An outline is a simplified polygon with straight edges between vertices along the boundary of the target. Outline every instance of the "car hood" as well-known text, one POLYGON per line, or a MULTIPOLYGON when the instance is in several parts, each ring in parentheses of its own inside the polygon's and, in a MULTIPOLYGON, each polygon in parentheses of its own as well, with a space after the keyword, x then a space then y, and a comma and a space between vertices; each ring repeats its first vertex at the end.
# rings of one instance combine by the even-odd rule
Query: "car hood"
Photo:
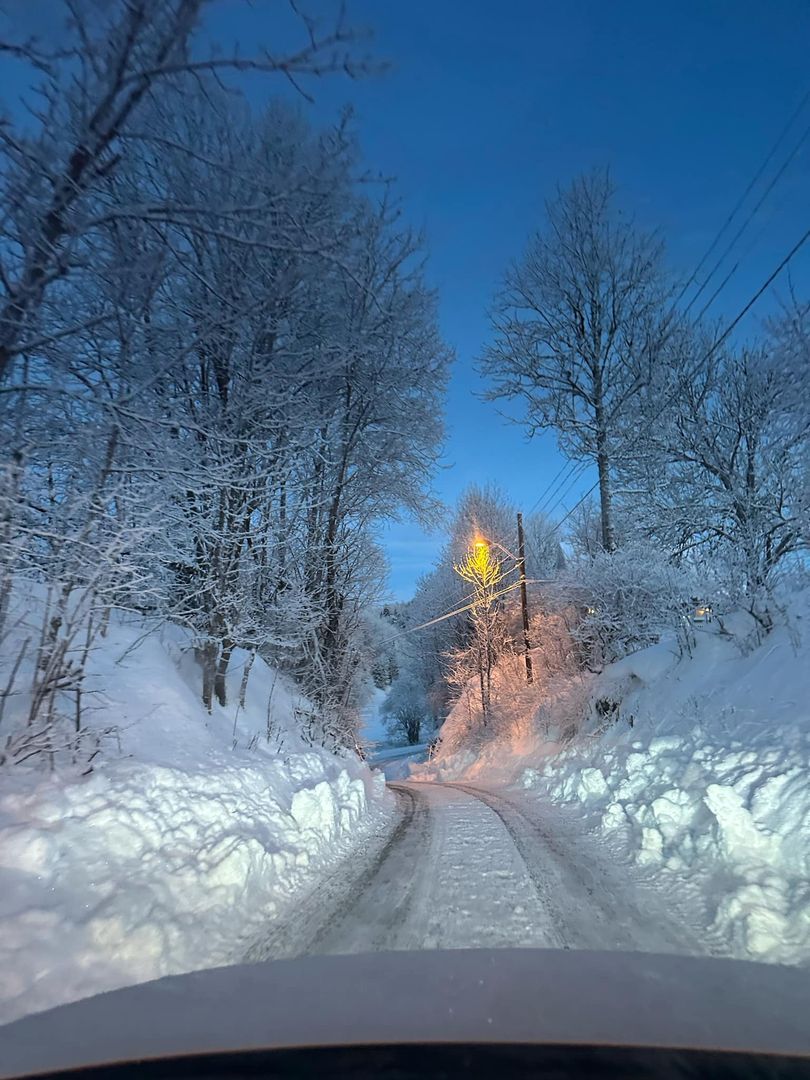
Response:
POLYGON ((715 1049, 784 1054, 810 1054, 810 973, 799 969, 726 960, 632 953, 505 949, 383 953, 305 958, 207 970, 128 987, 26 1017, 0 1028, 0 1077, 21 1076, 118 1061, 267 1048, 423 1043, 539 1043, 715 1049))

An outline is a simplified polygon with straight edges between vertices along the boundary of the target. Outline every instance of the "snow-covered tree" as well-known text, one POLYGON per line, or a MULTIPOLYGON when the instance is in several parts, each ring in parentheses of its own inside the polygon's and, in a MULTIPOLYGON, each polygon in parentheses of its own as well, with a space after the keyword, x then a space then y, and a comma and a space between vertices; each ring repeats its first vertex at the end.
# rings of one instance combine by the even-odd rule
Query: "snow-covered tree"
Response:
POLYGON ((637 526, 682 558, 699 559, 722 569, 721 579, 729 599, 744 600, 751 611, 767 621, 768 595, 783 568, 808 547, 804 501, 808 430, 805 406, 797 408, 792 383, 784 378, 781 362, 771 351, 761 348, 728 349, 714 354, 704 364, 694 364, 703 347, 703 337, 696 337, 693 348, 667 373, 678 392, 666 395, 667 408, 661 413, 658 394, 649 404, 657 423, 650 425, 644 454, 629 469, 629 487, 634 493, 637 526))
MULTIPOLYGON (((492 678, 493 668, 507 641, 507 633, 501 605, 498 601, 505 579, 503 562, 487 540, 477 539, 459 562, 454 564, 454 570, 473 591, 470 614, 471 640, 466 650, 471 668, 475 671, 479 683, 482 721, 486 724, 491 705, 492 678)), ((463 658, 457 654, 455 662, 463 668, 463 658)))
POLYGON ((560 541, 560 534, 555 524, 542 514, 533 514, 528 517, 525 526, 526 554, 526 577, 537 579, 551 579, 565 568, 565 557, 560 541))
MULTIPOLYGON (((450 523, 447 542, 440 553, 434 569, 419 580, 414 598, 404 607, 403 613, 409 626, 416 626, 468 605, 474 597, 474 587, 454 572, 453 565, 464 559, 476 537, 484 537, 512 551, 517 548, 516 512, 506 495, 494 485, 471 485, 461 495, 450 523)), ((462 677, 458 674, 468 661, 459 659, 462 653, 469 660, 472 654, 468 652, 473 634, 468 611, 461 610, 459 614, 420 631, 400 646, 400 651, 418 654, 418 662, 412 664, 426 690, 433 715, 438 717, 446 714, 450 695, 462 677), (447 677, 451 667, 459 677, 447 677)), ((526 560, 529 566, 534 553, 530 550, 526 560)))
POLYGON ((606 171, 595 171, 579 178, 547 205, 547 226, 533 236, 523 257, 510 268, 495 301, 493 318, 494 340, 483 352, 483 370, 492 379, 491 399, 518 399, 525 404, 525 421, 530 432, 553 427, 563 452, 575 460, 594 463, 598 473, 602 542, 607 551, 616 548, 613 502, 615 466, 634 436, 631 412, 639 392, 648 382, 671 328, 661 241, 638 228, 617 206, 614 187, 606 171))
POLYGON ((646 540, 627 541, 617 552, 599 552, 593 556, 574 560, 556 582, 554 591, 559 610, 567 614, 571 636, 580 645, 582 662, 592 670, 600 670, 604 665, 656 642, 664 632, 671 632, 685 652, 692 646, 691 617, 695 602, 705 591, 705 585, 694 568, 680 566, 667 550, 646 540))
MULTIPOLYGON (((323 132, 313 131, 298 109, 275 102, 260 116, 209 76, 211 62, 195 59, 172 37, 172 76, 160 69, 161 95, 147 85, 109 144, 109 167, 78 182, 64 209, 75 225, 41 257, 65 259, 64 273, 34 273, 36 287, 5 311, 6 357, 0 424, 11 457, 0 481, 0 618, 15 579, 34 576, 49 596, 36 637, 57 626, 52 658, 64 653, 66 664, 39 679, 60 706, 81 682, 81 661, 115 606, 182 623, 191 630, 207 707, 224 702, 232 650, 241 646, 293 673, 319 706, 320 728, 311 733, 331 746, 352 747, 357 711, 374 657, 365 614, 378 599, 387 568, 375 537, 380 522, 402 510, 424 515, 432 504, 428 488, 442 433, 441 402, 450 357, 438 334, 434 298, 423 282, 420 240, 402 227, 388 185, 356 184, 359 151, 345 122, 323 132)), ((92 100, 118 59, 126 60, 125 89, 136 77, 172 12, 201 5, 151 1, 99 10, 87 40, 76 40, 77 57, 89 49, 83 76, 71 89, 69 69, 55 64, 47 85, 65 90, 25 153, 7 141, 6 293, 25 278, 65 150, 90 123, 92 100), (34 248, 14 242, 16 185, 26 188, 18 208, 34 248), (156 13, 156 26, 134 25, 131 58, 119 36, 138 14, 156 13), (20 178, 41 156, 54 175, 40 186, 20 178), (103 46, 96 37, 104 28, 113 36, 103 46)), ((289 74, 312 68, 324 42, 307 24, 307 43, 289 74)), ((2 670, 18 684, 26 664, 2 670)), ((49 729, 52 706, 40 693, 49 729)))
POLYGON ((430 718, 430 710, 425 693, 424 687, 415 675, 405 672, 395 679, 381 707, 381 713, 386 720, 389 731, 392 737, 406 740, 409 745, 418 744, 422 738, 430 718))
POLYGON ((766 346, 771 356, 775 376, 780 384, 782 413, 780 423, 784 439, 795 444, 794 456, 797 466, 791 491, 792 511, 804 538, 810 537, 810 411, 807 406, 810 395, 810 301, 801 302, 794 294, 779 316, 769 323, 766 346))
MULTIPOLYGON (((63 0, 55 11, 53 48, 26 37, 4 41, 4 52, 30 68, 32 82, 37 81, 36 105, 16 124, 6 115, 0 128, 0 181, 5 211, 0 222, 2 232, 0 318, 0 379, 45 341, 63 340, 112 312, 103 311, 61 322, 57 330, 44 317, 48 306, 59 303, 60 283, 76 276, 95 278, 102 270, 93 256, 99 230, 112 220, 170 223, 182 218, 190 208, 156 197, 147 184, 124 206, 110 196, 110 183, 135 153, 159 153, 166 144, 166 122, 160 99, 179 111, 199 94, 201 74, 236 68, 261 70, 294 78, 346 68, 351 37, 338 17, 334 26, 322 34, 310 18, 300 19, 301 41, 287 52, 259 48, 253 56, 200 55, 191 47, 209 0, 110 0, 63 0)), ((226 208, 202 201, 202 210, 233 219, 256 210, 240 201, 226 208)), ((197 150, 191 142, 181 144, 183 153, 192 157, 197 150)))

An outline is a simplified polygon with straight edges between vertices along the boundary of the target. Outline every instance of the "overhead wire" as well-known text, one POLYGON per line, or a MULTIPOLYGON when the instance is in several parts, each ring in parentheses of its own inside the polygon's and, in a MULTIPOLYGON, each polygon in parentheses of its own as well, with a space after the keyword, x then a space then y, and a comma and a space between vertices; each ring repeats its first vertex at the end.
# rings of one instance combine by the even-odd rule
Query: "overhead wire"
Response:
MULTIPOLYGON (((684 383, 690 381, 728 338, 736 327, 767 289, 801 249, 810 239, 810 227, 798 240, 726 328, 696 365, 679 384, 657 412, 646 421, 645 427, 651 427, 674 400, 684 383)), ((381 645, 390 643, 408 634, 424 629, 469 610, 476 606, 474 602, 436 617, 382 641, 381 645)), ((598 488, 598 479, 550 530, 550 535, 558 531, 577 509, 598 488)), ((522 582, 518 581, 490 596, 491 601, 520 587, 522 582)), ((542 579, 526 579, 526 585, 542 583, 542 579)))
MULTIPOLYGON (((476 601, 436 617, 416 626, 408 628, 389 638, 385 639, 377 644, 382 645, 389 644, 411 633, 428 628, 447 619, 473 609, 476 605, 476 601)), ((522 582, 518 581, 494 593, 488 598, 490 602, 521 587, 522 582)), ((542 583, 542 579, 526 579, 525 585, 542 583)))
POLYGON ((527 512, 527 517, 540 508, 540 504, 546 502, 552 493, 552 487, 556 492, 557 486, 557 482, 564 472, 570 471, 576 464, 574 460, 564 461, 563 464, 541 494, 527 512))
MULTIPOLYGON (((774 158, 796 120, 810 100, 810 88, 801 99, 763 161, 728 215, 674 301, 669 317, 673 317, 678 304, 693 283, 774 158)), ((648 428, 659 418, 686 385, 698 374, 764 292, 810 238, 809 229, 793 247, 697 364, 678 384, 675 390, 647 423, 648 428)), ((810 136, 810 125, 802 134, 702 283, 683 311, 687 314, 733 249, 810 136)), ((530 509, 527 516, 531 515, 542 504, 547 517, 562 504, 587 467, 586 463, 569 462, 563 464, 530 509)), ((468 604, 444 613, 416 627, 411 628, 382 643, 395 640, 405 634, 424 629, 471 609, 475 604, 468 604)), ((550 530, 548 535, 554 535, 600 485, 597 479, 550 530)), ((749 245, 747 251, 734 265, 700 311, 699 321, 726 286, 753 245, 749 245)), ((539 556, 531 538, 528 545, 539 562, 539 556)), ((519 581, 496 596, 519 587, 519 581)), ((461 603, 471 600, 474 594, 469 594, 461 603)))
MULTIPOLYGON (((695 302, 705 289, 719 268, 733 249, 792 162, 810 135, 810 126, 808 126, 764 191, 713 267, 684 310, 684 314, 687 314, 695 302)), ((712 302, 727 282, 731 275, 730 273, 712 298, 712 302)), ((706 311, 704 307, 701 315, 706 311)))
POLYGON ((750 194, 763 175, 778 151, 798 117, 810 101, 810 88, 802 97, 761 164, 730 212, 718 231, 690 277, 685 283, 675 301, 676 306, 694 282, 706 262, 711 256, 725 233, 741 209, 750 194))
MULTIPOLYGON (((810 88, 802 97, 765 157, 678 294, 673 303, 668 320, 673 318, 678 305, 718 245, 780 149, 796 121, 810 101, 810 88)), ((687 314, 733 249, 788 168, 810 135, 810 126, 803 133, 765 189, 763 193, 694 295, 683 311, 687 314)), ((574 462, 568 462, 560 468, 529 510, 527 516, 531 515, 541 503, 546 504, 559 490, 568 478, 558 482, 565 471, 570 474, 574 462)), ((698 317, 699 322, 726 286, 754 245, 752 244, 734 265, 703 307, 698 317)), ((575 505, 579 505, 599 486, 597 481, 575 505)), ((548 517, 563 500, 559 498, 544 512, 548 517)), ((581 464, 576 480, 588 465, 581 464)), ((566 490, 566 496, 573 486, 572 482, 566 490)))
POLYGON ((580 462, 578 467, 572 476, 568 485, 551 506, 548 511, 549 516, 561 505, 564 503, 584 472, 588 469, 588 462, 580 462))
POLYGON ((701 309, 695 321, 700 324, 708 310, 725 287, 751 252, 755 248, 767 231, 770 224, 769 218, 758 231, 744 251, 736 260, 722 281, 701 309))

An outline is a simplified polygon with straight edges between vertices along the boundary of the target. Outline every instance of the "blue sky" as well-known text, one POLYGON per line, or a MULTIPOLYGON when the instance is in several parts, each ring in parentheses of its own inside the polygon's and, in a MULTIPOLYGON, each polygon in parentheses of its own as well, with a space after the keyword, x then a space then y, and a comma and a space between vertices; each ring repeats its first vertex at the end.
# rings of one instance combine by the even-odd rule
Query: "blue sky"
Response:
MULTIPOLYGON (((542 221, 543 203, 559 183, 596 164, 610 164, 624 202, 644 224, 661 228, 677 270, 690 273, 809 86, 810 5, 803 2, 682 2, 677 5, 589 0, 442 0, 389 3, 355 0, 349 11, 376 30, 376 50, 395 65, 389 76, 347 88, 333 84, 319 88, 319 108, 351 97, 367 161, 396 176, 410 217, 425 226, 431 250, 430 275, 440 292, 442 327, 458 356, 448 399, 446 465, 435 482, 440 496, 451 502, 471 480, 496 479, 525 510, 534 503, 561 463, 551 434, 530 440, 475 396, 483 387, 472 366, 488 334, 487 307, 505 265, 521 251, 529 231, 542 221)), ((741 241, 742 264, 712 310, 719 319, 735 314, 810 222, 808 152, 794 162, 741 241)), ((417 574, 428 567, 441 541, 406 523, 387 533, 392 593, 407 596, 417 574)), ((807 294, 808 259, 794 266, 796 287, 807 294)), ((810 108, 797 122, 796 139, 810 122, 810 108)), ((756 329, 755 313, 746 329, 756 329)))
MULTIPOLYGON (((374 30, 373 54, 392 63, 388 74, 355 82, 334 76, 314 84, 313 120, 325 124, 352 102, 367 166, 396 177, 408 218, 428 234, 430 279, 439 291, 442 329, 458 355, 447 401, 448 440, 435 490, 450 504, 470 481, 495 480, 527 511, 562 464, 550 433, 527 442, 522 431, 477 397, 484 388, 473 367, 489 332, 487 307, 507 262, 520 254, 530 231, 542 223, 544 200, 574 175, 595 165, 610 165, 623 202, 644 225, 661 228, 676 271, 689 274, 809 86, 810 4, 805 0, 683 0, 676 5, 644 0, 346 0, 351 23, 374 30)), ((804 147, 740 243, 741 266, 711 311, 719 318, 731 318, 810 223, 810 158, 804 147)), ((282 0, 224 0, 211 8, 208 31, 226 48, 235 41, 248 54, 256 41, 273 45, 282 0)), ((384 538, 391 565, 390 594, 406 598, 419 574, 429 568, 444 538, 407 521, 390 526, 384 538)), ((255 104, 281 88, 279 80, 252 78, 245 84, 255 104)), ((36 30, 46 26, 51 0, 30 0, 24 12, 36 30)), ((798 293, 810 296, 810 256, 792 265, 798 293)), ((775 302, 763 301, 740 329, 744 335, 775 302)), ((306 11, 335 9, 330 0, 299 0, 306 11)), ((567 496, 567 506, 591 483, 588 473, 567 496)), ((810 106, 797 122, 794 139, 810 124, 810 106)))

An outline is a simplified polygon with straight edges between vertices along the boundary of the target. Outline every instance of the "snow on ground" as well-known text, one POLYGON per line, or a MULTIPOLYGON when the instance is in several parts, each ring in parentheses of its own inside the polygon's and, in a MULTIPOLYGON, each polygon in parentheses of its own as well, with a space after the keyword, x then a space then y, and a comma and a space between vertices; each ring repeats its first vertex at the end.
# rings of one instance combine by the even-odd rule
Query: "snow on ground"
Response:
MULTIPOLYGON (((91 657, 88 689, 93 695, 91 722, 100 729, 114 723, 118 731, 90 775, 52 775, 20 766, 5 769, 0 782, 0 1021, 114 987, 165 975, 234 961, 257 928, 290 908, 305 885, 370 832, 386 823, 393 807, 381 773, 373 774, 355 758, 342 759, 304 744, 293 728, 293 712, 308 706, 285 679, 257 658, 249 677, 245 708, 216 706, 209 717, 199 701, 199 673, 184 632, 173 625, 142 639, 144 629, 133 621, 113 620, 108 636, 91 657)), ((236 699, 246 654, 235 654, 229 681, 230 700, 236 699)))
POLYGON ((462 746, 433 765, 412 771, 421 778, 500 780, 577 809, 617 860, 644 867, 660 886, 680 892, 697 889, 714 937, 736 957, 776 962, 810 964, 810 652, 807 596, 793 601, 789 625, 779 625, 758 646, 753 639, 753 624, 741 616, 725 621, 733 636, 722 635, 717 622, 701 628, 694 657, 681 659, 666 641, 615 663, 588 685, 590 718, 568 745, 550 742, 537 723, 533 736, 462 746), (607 720, 596 711, 596 702, 619 704, 607 720))

